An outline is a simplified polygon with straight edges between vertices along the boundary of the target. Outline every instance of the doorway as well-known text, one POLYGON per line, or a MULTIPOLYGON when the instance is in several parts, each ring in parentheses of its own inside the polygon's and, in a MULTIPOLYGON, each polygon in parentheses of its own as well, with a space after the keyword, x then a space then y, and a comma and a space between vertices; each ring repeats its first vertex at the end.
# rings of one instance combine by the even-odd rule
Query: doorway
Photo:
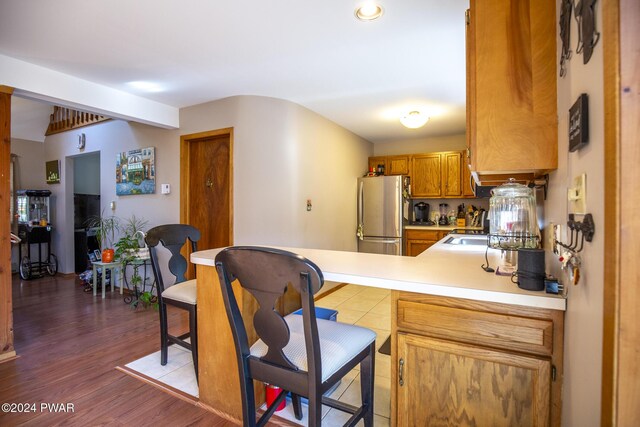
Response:
MULTIPOLYGON (((181 159, 180 163, 181 175, 180 219, 182 223, 189 224, 201 230, 201 238, 198 244, 198 250, 228 246, 233 244, 233 177, 232 173, 233 149, 233 127, 218 130, 181 136, 181 159)), ((193 272, 190 271, 188 276, 192 277, 193 272)))
POLYGON ((88 257, 88 252, 100 249, 97 244, 96 230, 88 228, 89 219, 101 216, 100 207, 100 151, 70 157, 73 163, 73 201, 74 247, 74 258, 75 272, 80 273, 89 268, 88 257))

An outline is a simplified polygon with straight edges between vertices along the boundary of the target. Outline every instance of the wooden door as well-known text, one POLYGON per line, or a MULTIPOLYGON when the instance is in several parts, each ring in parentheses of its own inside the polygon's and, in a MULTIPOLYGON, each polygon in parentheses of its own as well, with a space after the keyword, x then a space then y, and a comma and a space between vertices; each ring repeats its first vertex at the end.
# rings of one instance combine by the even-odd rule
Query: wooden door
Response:
POLYGON ((462 185, 461 166, 462 156, 460 152, 454 152, 450 153, 445 153, 441 155, 442 166, 443 170, 443 187, 442 189, 444 197, 460 197, 462 194, 462 185))
POLYGON ((439 152, 430 154, 414 155, 412 158, 411 168, 412 174, 412 195, 417 198, 422 197, 441 197, 441 183, 442 177, 440 156, 439 152))
POLYGON ((181 222, 189 224, 201 230, 201 238, 198 244, 198 250, 202 250, 233 245, 232 183, 232 129, 221 129, 223 130, 182 136, 181 143, 181 222))
POLYGON ((550 361, 528 356, 403 333, 399 333, 397 341, 397 426, 447 425, 468 426, 544 426, 549 425, 550 403, 550 361))
POLYGON ((388 175, 409 175, 409 167, 410 159, 408 155, 401 155, 399 156, 388 156, 386 162, 388 169, 385 174, 388 175))

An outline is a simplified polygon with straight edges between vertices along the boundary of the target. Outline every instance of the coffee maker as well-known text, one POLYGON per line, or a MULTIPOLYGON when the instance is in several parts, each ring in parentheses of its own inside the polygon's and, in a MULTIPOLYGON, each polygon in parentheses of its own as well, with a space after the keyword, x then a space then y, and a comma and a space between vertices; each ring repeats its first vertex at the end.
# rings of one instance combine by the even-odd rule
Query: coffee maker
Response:
POLYGON ((425 223, 429 222, 429 217, 430 205, 424 202, 420 202, 415 204, 414 204, 413 208, 414 212, 414 223, 425 223))

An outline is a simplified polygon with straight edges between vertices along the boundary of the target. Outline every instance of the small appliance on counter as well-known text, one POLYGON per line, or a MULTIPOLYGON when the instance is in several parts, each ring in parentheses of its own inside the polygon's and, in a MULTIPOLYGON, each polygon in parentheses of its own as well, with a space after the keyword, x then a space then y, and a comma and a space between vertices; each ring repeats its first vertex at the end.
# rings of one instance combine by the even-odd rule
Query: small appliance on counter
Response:
POLYGON ((442 203, 439 205, 440 213, 440 217, 438 223, 438 225, 444 226, 449 225, 449 220, 447 216, 448 214, 448 204, 446 203, 442 203))
POLYGON ((430 205, 424 202, 420 202, 413 205, 413 219, 410 223, 410 225, 434 225, 436 224, 429 219, 430 213, 430 205))

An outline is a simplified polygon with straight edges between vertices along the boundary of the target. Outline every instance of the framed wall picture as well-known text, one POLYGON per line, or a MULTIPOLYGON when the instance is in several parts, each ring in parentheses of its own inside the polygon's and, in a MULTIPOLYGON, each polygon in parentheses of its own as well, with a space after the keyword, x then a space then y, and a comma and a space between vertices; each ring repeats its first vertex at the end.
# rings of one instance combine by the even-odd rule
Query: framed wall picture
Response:
POLYGON ((155 193, 155 147, 148 147, 119 153, 116 160, 116 195, 120 196, 142 194, 151 194, 155 193))
POLYGON ((60 160, 53 160, 51 161, 47 161, 45 165, 45 172, 46 180, 47 184, 51 184, 60 183, 60 160))

